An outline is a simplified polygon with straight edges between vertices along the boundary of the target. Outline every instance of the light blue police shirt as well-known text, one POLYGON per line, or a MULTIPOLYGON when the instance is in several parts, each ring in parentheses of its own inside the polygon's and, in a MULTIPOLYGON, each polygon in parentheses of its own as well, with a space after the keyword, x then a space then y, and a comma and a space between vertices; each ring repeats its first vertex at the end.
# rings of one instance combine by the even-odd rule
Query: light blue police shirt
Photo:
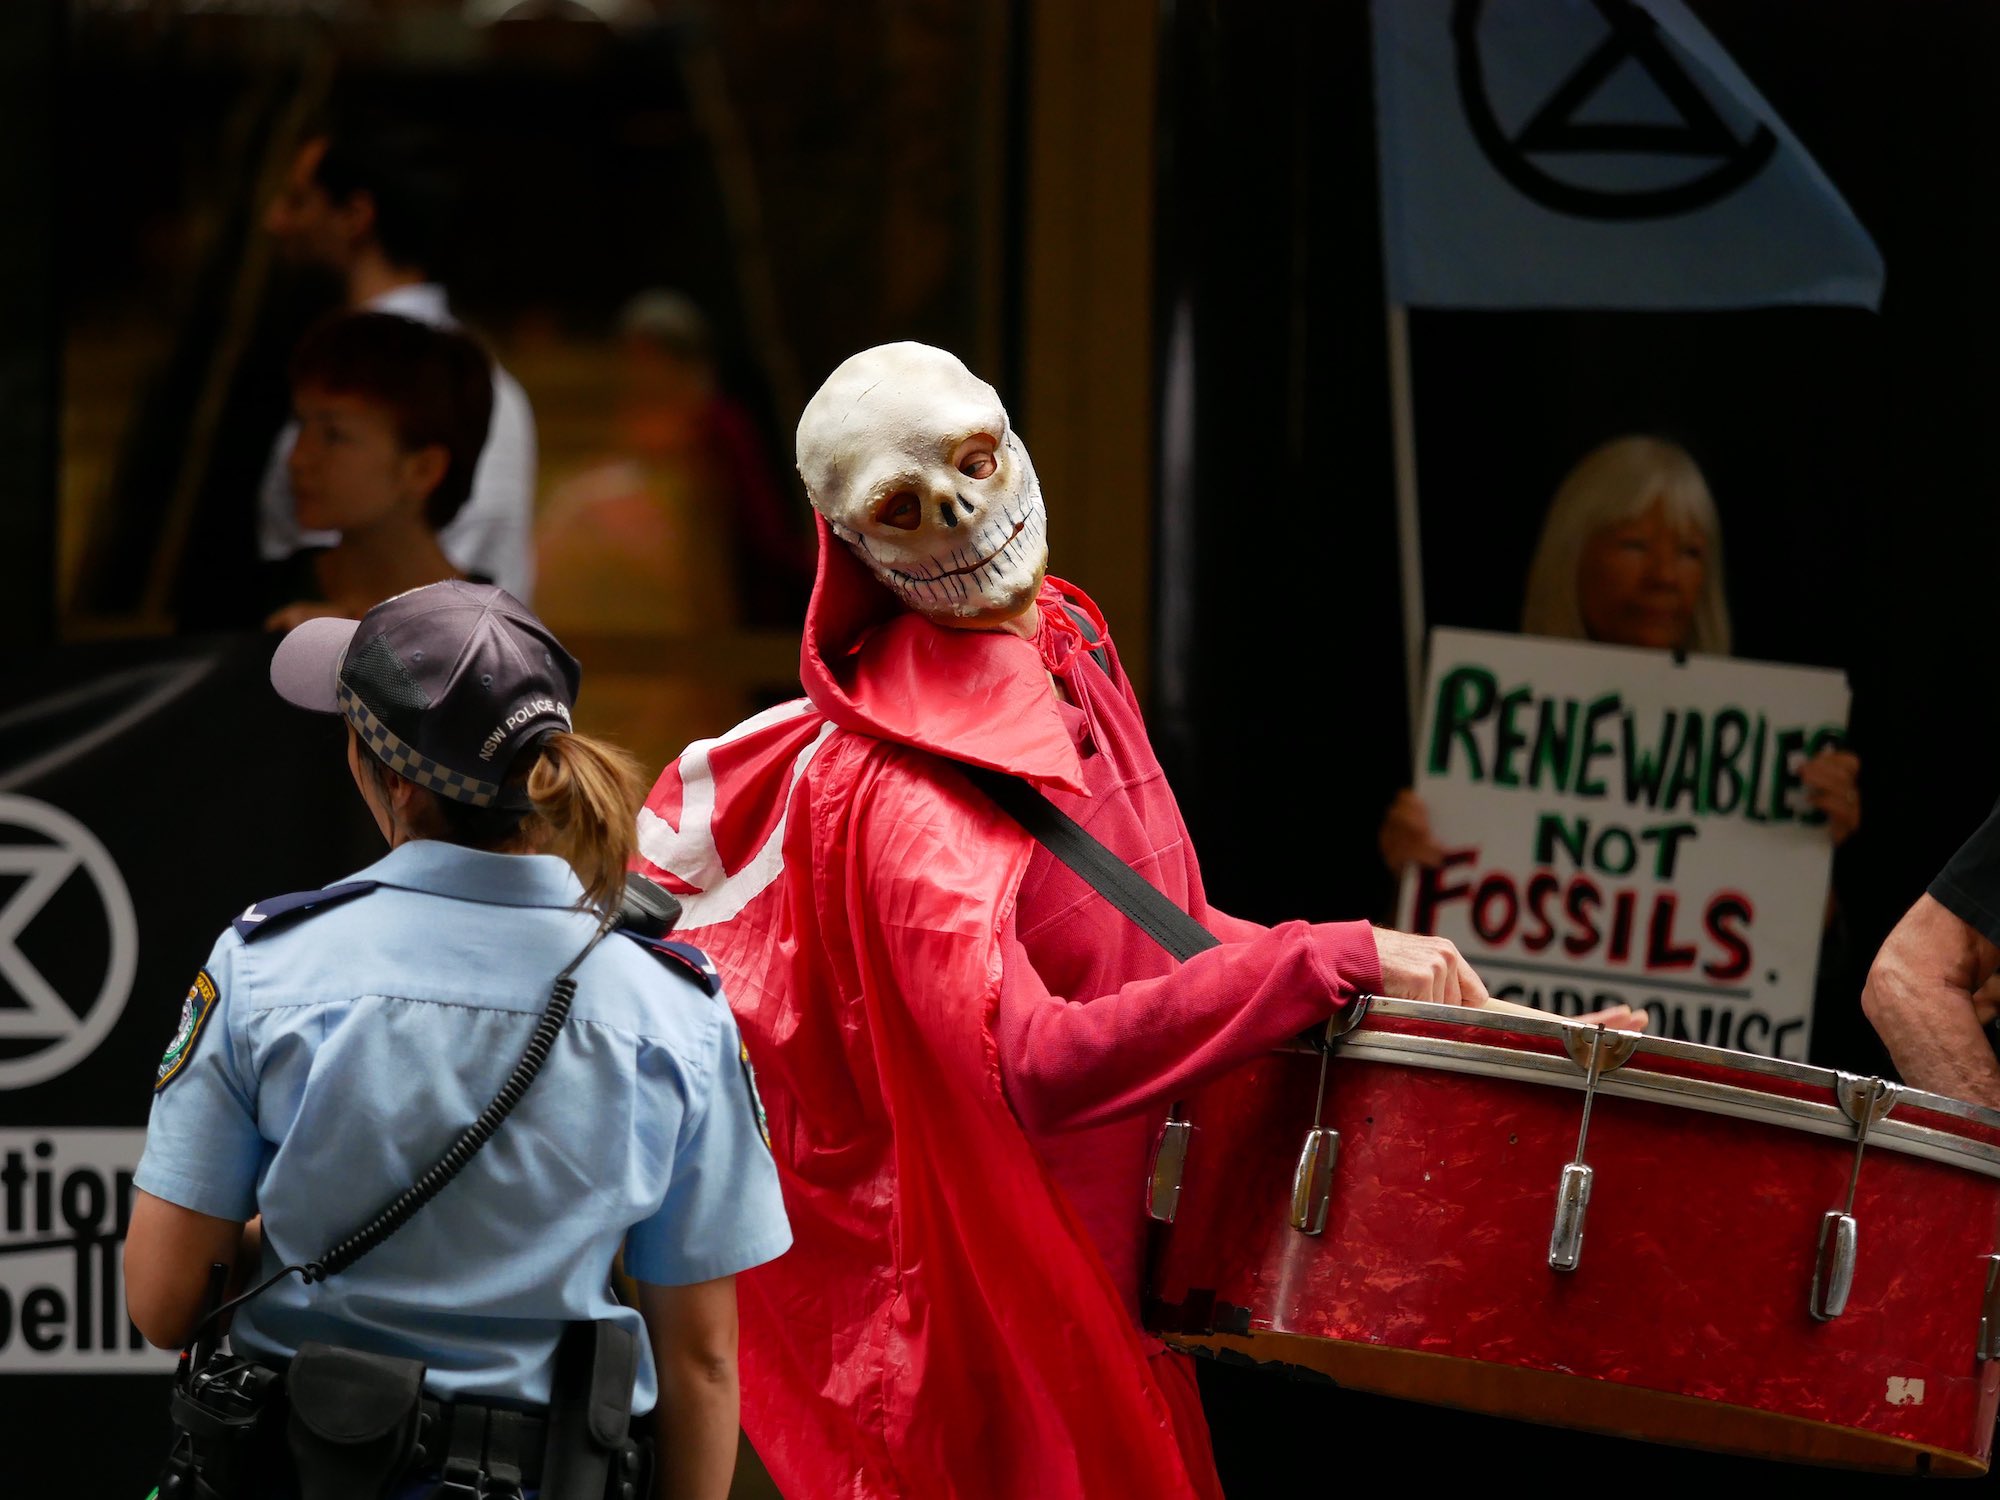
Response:
MULTIPOLYGON (((557 1341, 566 1320, 618 1318, 640 1338, 635 1415, 656 1403, 656 1373, 638 1313, 618 1305, 608 1285, 612 1258, 623 1241, 627 1272, 653 1285, 686 1285, 740 1272, 780 1255, 792 1240, 728 1006, 627 938, 607 936, 578 971, 574 1008, 532 1089, 470 1164, 398 1232, 346 1270, 308 1288, 292 1275, 234 1314, 232 1345, 254 1358, 288 1357, 309 1338, 426 1360, 432 1393, 547 1402, 557 1341)), ((216 943, 206 969, 217 996, 154 1102, 136 1186, 178 1206, 233 1221, 263 1214, 263 1274, 322 1256, 406 1189, 490 1102, 517 1061, 558 974, 591 939, 596 919, 575 909, 581 886, 558 857, 503 855, 417 840, 354 876, 382 887, 245 942, 231 929, 216 943)))

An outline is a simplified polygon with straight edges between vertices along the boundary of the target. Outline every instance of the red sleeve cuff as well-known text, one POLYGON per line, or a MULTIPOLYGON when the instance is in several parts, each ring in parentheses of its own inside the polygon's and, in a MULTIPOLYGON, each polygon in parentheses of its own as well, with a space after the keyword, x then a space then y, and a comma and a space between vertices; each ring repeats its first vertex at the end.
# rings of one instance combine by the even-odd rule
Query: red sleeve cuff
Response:
POLYGON ((1364 920, 1338 923, 1316 924, 1311 929, 1310 951, 1313 964, 1336 1004, 1344 1005, 1360 994, 1380 991, 1382 971, 1372 925, 1364 920))

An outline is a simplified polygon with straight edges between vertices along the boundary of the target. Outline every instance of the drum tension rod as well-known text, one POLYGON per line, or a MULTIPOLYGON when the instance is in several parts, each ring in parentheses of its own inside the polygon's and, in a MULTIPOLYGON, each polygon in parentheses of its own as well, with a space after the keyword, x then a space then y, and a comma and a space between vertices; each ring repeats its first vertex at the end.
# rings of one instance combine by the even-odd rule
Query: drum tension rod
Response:
POLYGON ((1547 1258, 1551 1270, 1573 1272, 1579 1263, 1594 1170, 1585 1163, 1586 1146, 1596 1087, 1599 1077, 1605 1028, 1601 1023, 1594 1028, 1590 1042, 1586 1072, 1584 1100, 1578 1142, 1573 1161, 1562 1168, 1547 1258))
POLYGON ((1336 1041, 1359 1024, 1366 1014, 1372 995, 1358 995, 1329 1020, 1322 1035, 1314 1040, 1321 1057, 1313 1120, 1295 1167, 1288 1221, 1293 1230, 1314 1236, 1323 1233, 1329 1206, 1333 1172, 1339 1155, 1339 1131, 1322 1126, 1329 1063, 1336 1041))
POLYGON ((1322 1047, 1313 1123, 1307 1134, 1294 1171, 1289 1219, 1292 1228, 1308 1235, 1318 1235, 1323 1231, 1329 1204, 1333 1169, 1338 1155, 1339 1133, 1321 1126, 1327 1073, 1332 1051, 1330 1045, 1322 1047))
POLYGON ((1855 1125, 1855 1147, 1844 1209, 1828 1211, 1821 1219, 1814 1275, 1809 1296, 1809 1310, 1816 1321, 1829 1321, 1842 1315, 1851 1291, 1857 1252, 1857 1223, 1853 1214, 1861 1166, 1872 1124, 1888 1115, 1894 1104, 1898 1087, 1878 1078, 1862 1078, 1843 1073, 1836 1076, 1836 1099, 1842 1111, 1855 1125))
POLYGON ((1579 1261, 1594 1170, 1586 1164, 1585 1155, 1595 1092, 1603 1074, 1623 1066, 1635 1053, 1639 1035, 1626 1032, 1609 1033, 1601 1022, 1588 1031, 1565 1026, 1562 1041, 1573 1062, 1585 1069, 1584 1103, 1575 1158, 1562 1169, 1548 1252, 1548 1264, 1553 1271, 1568 1272, 1575 1270, 1579 1261))

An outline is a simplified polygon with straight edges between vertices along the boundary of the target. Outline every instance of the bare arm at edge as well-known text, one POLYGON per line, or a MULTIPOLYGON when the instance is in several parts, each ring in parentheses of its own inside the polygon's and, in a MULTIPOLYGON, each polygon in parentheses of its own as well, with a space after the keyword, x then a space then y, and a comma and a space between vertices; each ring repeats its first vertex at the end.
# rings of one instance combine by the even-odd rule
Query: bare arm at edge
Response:
POLYGON ((737 1455, 739 1422, 738 1319, 734 1276, 685 1286, 667 1287, 638 1281, 638 1302, 652 1344, 658 1376, 658 1404, 655 1415, 659 1448, 658 1495, 664 1500, 724 1500, 730 1490, 737 1455))
POLYGON ((225 1296, 235 1296, 248 1274, 255 1269, 261 1250, 261 1217, 242 1223, 199 1213, 135 1189, 132 1214, 124 1245, 124 1278, 128 1317, 151 1344, 162 1349, 181 1349, 199 1320, 208 1285, 209 1267, 218 1262, 234 1268, 225 1296))
POLYGON ((1891 932, 1871 967, 1862 996, 1863 1009, 1890 1052, 1904 1081, 1914 1087, 2000 1109, 2000 1066, 1982 1028, 1991 1017, 1973 995, 2000 967, 2000 949, 1926 893, 1891 932))

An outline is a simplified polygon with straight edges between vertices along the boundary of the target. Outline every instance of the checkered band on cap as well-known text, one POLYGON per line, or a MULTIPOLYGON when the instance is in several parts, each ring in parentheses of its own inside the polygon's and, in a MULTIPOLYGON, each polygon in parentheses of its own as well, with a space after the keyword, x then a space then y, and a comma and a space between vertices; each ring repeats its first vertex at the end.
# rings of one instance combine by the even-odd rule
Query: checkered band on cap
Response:
POLYGON ((343 678, 336 683, 336 697, 340 710, 375 757, 400 776, 441 795, 479 808, 491 807, 502 794, 502 786, 454 771, 421 754, 382 723, 343 678))

